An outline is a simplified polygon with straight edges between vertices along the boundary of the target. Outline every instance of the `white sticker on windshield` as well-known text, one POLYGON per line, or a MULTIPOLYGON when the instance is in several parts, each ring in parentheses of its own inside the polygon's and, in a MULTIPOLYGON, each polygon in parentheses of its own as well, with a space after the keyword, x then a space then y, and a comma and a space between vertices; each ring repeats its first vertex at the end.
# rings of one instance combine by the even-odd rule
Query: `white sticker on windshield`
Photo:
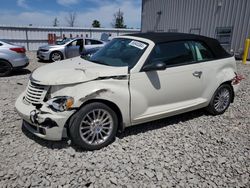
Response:
POLYGON ((134 40, 130 42, 129 45, 132 46, 133 46, 142 50, 146 47, 146 44, 142 43, 143 42, 135 41, 134 40))

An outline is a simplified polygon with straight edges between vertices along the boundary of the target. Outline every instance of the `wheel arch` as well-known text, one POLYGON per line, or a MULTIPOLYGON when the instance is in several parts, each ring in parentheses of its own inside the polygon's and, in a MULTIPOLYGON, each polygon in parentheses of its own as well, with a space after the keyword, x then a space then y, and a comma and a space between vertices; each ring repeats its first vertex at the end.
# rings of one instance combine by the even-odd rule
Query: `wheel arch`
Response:
POLYGON ((52 59, 51 58, 53 53, 55 53, 56 52, 61 54, 62 56, 62 60, 65 59, 64 54, 59 50, 54 50, 53 52, 52 50, 49 56, 51 61, 52 59))
POLYGON ((232 81, 230 80, 226 81, 225 80, 222 84, 221 83, 219 87, 222 85, 226 85, 230 86, 232 92, 232 96, 231 103, 233 103, 235 96, 234 90, 232 85, 232 81))
POLYGON ((2 73, 0 73, 0 77, 9 75, 13 70, 14 68, 12 64, 13 63, 9 63, 11 62, 5 59, 1 58, 0 57, 0 62, 4 62, 0 64, 6 64, 10 67, 7 69, 8 70, 2 73))
POLYGON ((124 130, 123 119, 122 114, 120 109, 115 103, 108 100, 102 99, 90 99, 81 104, 82 105, 78 108, 77 108, 76 112, 69 117, 65 125, 65 127, 67 130, 67 134, 69 137, 69 129, 76 117, 77 112, 86 105, 92 103, 97 102, 102 103, 106 105, 112 109, 115 113, 117 115, 118 121, 118 128, 117 132, 122 132, 124 130))
POLYGON ((7 62, 11 65, 12 69, 13 67, 9 60, 2 58, 0 58, 0 61, 5 61, 7 62))

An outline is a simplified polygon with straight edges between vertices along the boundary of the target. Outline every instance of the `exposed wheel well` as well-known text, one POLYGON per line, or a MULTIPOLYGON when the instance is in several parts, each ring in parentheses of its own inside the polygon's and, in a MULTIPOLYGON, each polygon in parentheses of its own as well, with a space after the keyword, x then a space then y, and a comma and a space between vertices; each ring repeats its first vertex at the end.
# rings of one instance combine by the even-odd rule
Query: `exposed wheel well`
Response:
MULTIPOLYGON (((118 106, 114 103, 110 101, 101 99, 91 99, 87 101, 82 104, 79 108, 79 109, 83 107, 87 104, 89 104, 95 102, 99 102, 104 104, 108 106, 116 113, 118 120, 118 132, 122 132, 124 128, 123 125, 123 120, 121 112, 118 106)), ((69 136, 69 132, 68 130, 70 129, 68 129, 70 125, 71 125, 75 118, 75 114, 77 114, 78 110, 67 120, 67 121, 65 125, 66 125, 67 129, 67 133, 69 136)))

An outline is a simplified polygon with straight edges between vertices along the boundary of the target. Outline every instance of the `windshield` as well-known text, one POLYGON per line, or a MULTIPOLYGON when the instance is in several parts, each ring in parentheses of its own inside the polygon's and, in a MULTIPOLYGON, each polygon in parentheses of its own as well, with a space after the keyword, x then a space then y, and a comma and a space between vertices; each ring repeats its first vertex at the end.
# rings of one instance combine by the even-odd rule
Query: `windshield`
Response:
POLYGON ((118 38, 114 39, 109 43, 90 57, 89 61, 96 62, 94 63, 102 64, 110 66, 116 66, 118 67, 127 66, 131 68, 135 65, 146 49, 148 45, 146 43, 139 41, 131 39, 121 38, 118 38))
POLYGON ((70 38, 66 38, 64 39, 60 40, 62 41, 56 41, 56 44, 59 45, 63 45, 69 41, 73 39, 70 38))

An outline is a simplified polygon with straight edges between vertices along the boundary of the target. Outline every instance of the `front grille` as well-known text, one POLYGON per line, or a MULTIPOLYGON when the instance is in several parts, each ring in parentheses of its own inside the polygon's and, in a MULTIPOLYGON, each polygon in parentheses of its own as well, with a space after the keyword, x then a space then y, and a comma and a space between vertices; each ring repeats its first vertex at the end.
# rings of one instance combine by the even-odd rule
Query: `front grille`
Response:
POLYGON ((48 86, 40 85, 33 82, 29 81, 29 83, 27 87, 26 92, 24 99, 27 102, 33 104, 40 104, 43 100, 44 99, 46 94, 48 90, 48 86))

